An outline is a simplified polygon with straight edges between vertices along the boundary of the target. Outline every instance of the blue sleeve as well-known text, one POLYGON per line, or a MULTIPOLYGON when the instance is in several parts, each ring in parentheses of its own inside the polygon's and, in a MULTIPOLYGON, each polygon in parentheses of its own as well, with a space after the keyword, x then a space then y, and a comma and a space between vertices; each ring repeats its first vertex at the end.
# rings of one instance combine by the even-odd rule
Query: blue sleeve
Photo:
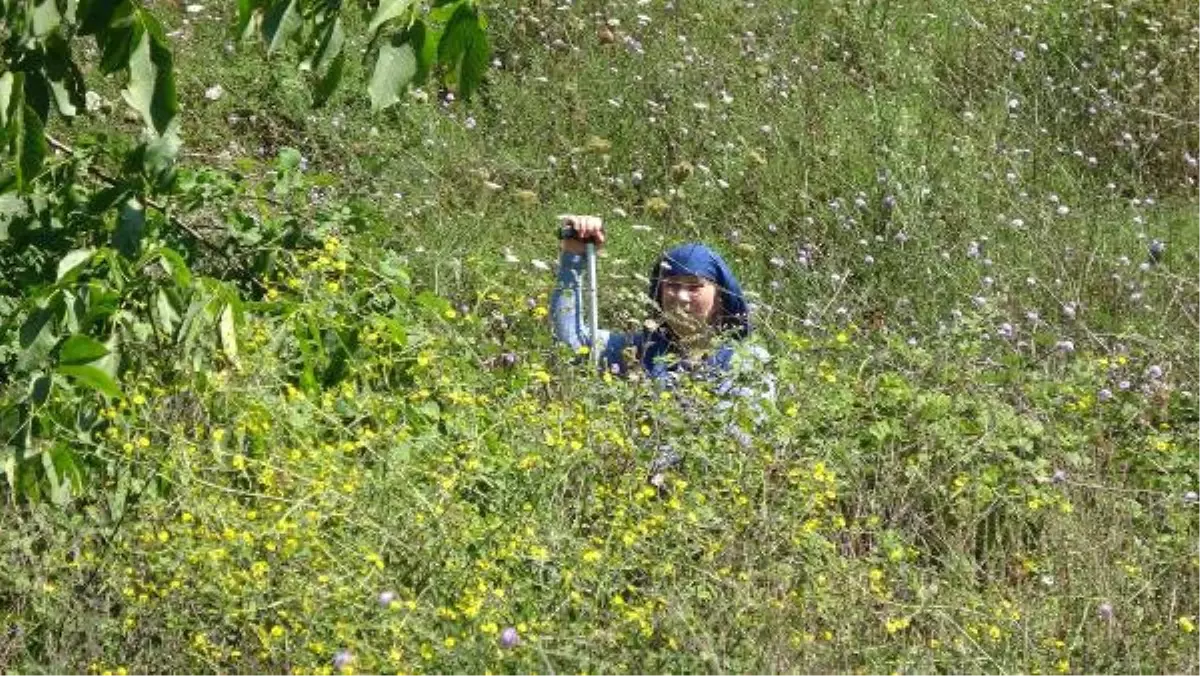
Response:
MULTIPOLYGON (((558 341, 567 345, 574 351, 585 345, 592 348, 593 341, 583 315, 583 270, 585 266, 585 256, 563 252, 560 258, 555 288, 551 296, 550 307, 553 334, 558 341)), ((630 342, 629 337, 622 333, 598 329, 596 339, 602 350, 601 360, 606 366, 615 364, 624 372, 623 351, 630 342)))

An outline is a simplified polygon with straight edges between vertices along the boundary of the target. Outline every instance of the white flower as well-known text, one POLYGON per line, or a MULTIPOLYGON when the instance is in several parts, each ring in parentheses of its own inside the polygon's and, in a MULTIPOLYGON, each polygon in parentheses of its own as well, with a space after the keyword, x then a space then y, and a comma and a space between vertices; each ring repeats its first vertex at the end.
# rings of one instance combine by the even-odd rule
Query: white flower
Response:
POLYGON ((550 269, 549 265, 545 262, 538 259, 531 259, 530 263, 536 268, 543 271, 549 271, 550 269))
POLYGON ((204 94, 205 98, 211 101, 215 101, 221 98, 224 93, 223 87, 219 84, 216 84, 206 89, 204 94))

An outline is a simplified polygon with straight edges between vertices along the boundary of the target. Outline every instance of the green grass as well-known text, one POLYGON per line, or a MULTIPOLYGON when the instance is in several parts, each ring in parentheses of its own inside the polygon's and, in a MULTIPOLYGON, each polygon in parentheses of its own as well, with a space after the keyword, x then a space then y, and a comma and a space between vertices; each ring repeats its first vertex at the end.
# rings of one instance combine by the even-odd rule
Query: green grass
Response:
MULTIPOLYGON (((242 285, 249 303, 238 368, 219 356, 191 362, 150 348, 122 380, 130 400, 105 410, 106 432, 76 439, 65 425, 46 440, 87 450, 95 479, 64 505, 26 504, 5 492, 0 663, 7 671, 380 672, 1195 672, 1198 600, 1196 436, 1197 318, 1196 124, 1197 54, 1194 8, 1184 3, 816 3, 766 2, 578 3, 569 9, 487 7, 497 60, 479 100, 440 105, 435 88, 383 114, 371 114, 359 63, 327 107, 312 110, 304 76, 255 53, 226 52, 233 7, 211 7, 198 17, 162 8, 176 47, 187 168, 238 171, 241 186, 269 186, 279 150, 296 147, 308 163, 301 178, 266 201, 235 190, 184 216, 207 233, 247 227, 233 215, 254 214, 267 224, 298 223, 308 243, 281 251, 274 272, 242 285), (556 260, 555 215, 564 212, 603 214, 612 240, 600 260, 603 323, 631 327, 645 318, 644 277, 659 251, 681 239, 702 239, 725 253, 755 301, 756 340, 771 350, 777 401, 690 416, 682 399, 708 410, 712 395, 698 385, 665 397, 643 383, 591 377, 553 347, 543 312, 553 276, 530 262, 556 260), (647 486, 646 468, 664 443, 686 455, 661 491, 647 486), (1167 243, 1163 260, 1140 269, 1153 239, 1167 243), (597 23, 616 18, 612 45, 597 39, 597 23), (500 647, 504 627, 518 629, 520 645, 500 647)), ((76 143, 121 121, 119 109, 54 132, 76 143)), ((197 258, 195 267, 222 275, 230 261, 197 258)), ((119 101, 115 83, 96 83, 105 99, 119 101)))

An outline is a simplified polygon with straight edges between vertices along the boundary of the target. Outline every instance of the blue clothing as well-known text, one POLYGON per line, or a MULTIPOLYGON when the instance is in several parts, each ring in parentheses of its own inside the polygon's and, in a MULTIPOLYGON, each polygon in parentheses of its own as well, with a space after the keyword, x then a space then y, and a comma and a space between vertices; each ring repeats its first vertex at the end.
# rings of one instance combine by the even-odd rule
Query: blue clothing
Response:
MULTIPOLYGON (((582 317, 582 279, 585 255, 563 253, 560 259, 557 281, 551 300, 550 308, 555 337, 575 350, 584 345, 601 351, 600 362, 618 373, 627 372, 626 350, 632 348, 633 355, 648 374, 655 379, 664 379, 671 373, 681 370, 693 373, 712 374, 729 371, 736 354, 733 345, 728 343, 721 345, 700 363, 693 363, 679 355, 668 327, 664 325, 652 330, 628 333, 598 330, 595 339, 590 335, 582 317)), ((723 313, 720 324, 723 335, 733 338, 743 338, 749 335, 748 307, 738 283, 728 265, 719 255, 701 244, 691 243, 676 247, 662 256, 651 271, 648 295, 661 307, 661 280, 670 276, 691 275, 702 277, 716 283, 721 295, 723 313)))
MULTIPOLYGON (((678 275, 693 275, 713 281, 720 290, 723 314, 720 321, 721 337, 732 340, 721 345, 697 364, 679 354, 668 327, 627 333, 597 329, 597 336, 591 336, 583 318, 583 270, 586 263, 585 255, 564 253, 560 257, 556 286, 551 297, 550 310, 555 338, 576 350, 583 346, 600 350, 600 360, 605 367, 619 374, 628 371, 627 354, 657 382, 669 388, 684 374, 712 382, 719 399, 714 408, 716 413, 729 412, 739 400, 748 404, 753 424, 760 424, 767 418, 763 406, 773 407, 776 393, 775 378, 765 371, 769 356, 764 348, 739 340, 749 336, 748 307, 739 284, 724 259, 701 244, 684 244, 666 253, 651 270, 648 294, 661 309, 661 279, 678 275)), ((666 443, 650 467, 650 475, 656 475, 678 464, 683 457, 666 443)), ((681 400, 686 419, 699 423, 712 415, 713 409, 697 406, 687 397, 681 400)), ((743 448, 750 448, 753 438, 736 419, 726 419, 729 435, 743 448)))

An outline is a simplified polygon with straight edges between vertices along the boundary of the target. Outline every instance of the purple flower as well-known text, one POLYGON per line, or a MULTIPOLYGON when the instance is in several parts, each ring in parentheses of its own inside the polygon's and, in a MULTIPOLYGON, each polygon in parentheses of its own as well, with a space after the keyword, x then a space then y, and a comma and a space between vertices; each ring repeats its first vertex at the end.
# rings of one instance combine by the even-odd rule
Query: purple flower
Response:
POLYGON ((1130 389, 1131 385, 1130 381, 1126 380, 1123 380, 1118 383, 1118 388, 1123 391, 1127 391, 1130 389))
POLYGON ((882 201, 882 205, 885 210, 890 211, 895 208, 896 202, 896 198, 892 195, 889 194, 884 197, 882 201))
POLYGON ((1010 323, 1006 322, 1002 323, 998 329, 998 334, 1004 338, 1012 338, 1014 331, 1013 327, 1010 323))
POLYGON ((1147 376, 1151 379, 1156 380, 1161 378, 1163 374, 1162 368, 1157 365, 1151 365, 1147 370, 1147 376))
POLYGON ((1110 602, 1102 602, 1097 609, 1097 615, 1100 620, 1106 622, 1111 622, 1113 618, 1113 608, 1110 602))
POLYGON ((1106 402, 1112 399, 1113 394, 1110 389, 1104 388, 1098 392, 1097 397, 1100 402, 1106 402))
POLYGON ((348 650, 341 650, 335 654, 333 661, 333 665, 336 671, 341 671, 347 668, 354 660, 353 654, 348 650))
POLYGON ((1075 348, 1073 341, 1069 340, 1065 340, 1056 342, 1056 348, 1061 351, 1067 353, 1074 352, 1075 348))
POLYGON ((513 627, 507 627, 502 630, 499 640, 501 647, 508 649, 512 648, 519 644, 520 638, 517 630, 513 627))
POLYGON ((1051 478, 1051 482, 1057 485, 1063 483, 1067 480, 1068 476, 1066 471, 1062 469, 1056 469, 1051 478))
POLYGON ((388 608, 396 600, 396 592, 388 590, 380 593, 378 597, 378 602, 381 607, 388 608))

